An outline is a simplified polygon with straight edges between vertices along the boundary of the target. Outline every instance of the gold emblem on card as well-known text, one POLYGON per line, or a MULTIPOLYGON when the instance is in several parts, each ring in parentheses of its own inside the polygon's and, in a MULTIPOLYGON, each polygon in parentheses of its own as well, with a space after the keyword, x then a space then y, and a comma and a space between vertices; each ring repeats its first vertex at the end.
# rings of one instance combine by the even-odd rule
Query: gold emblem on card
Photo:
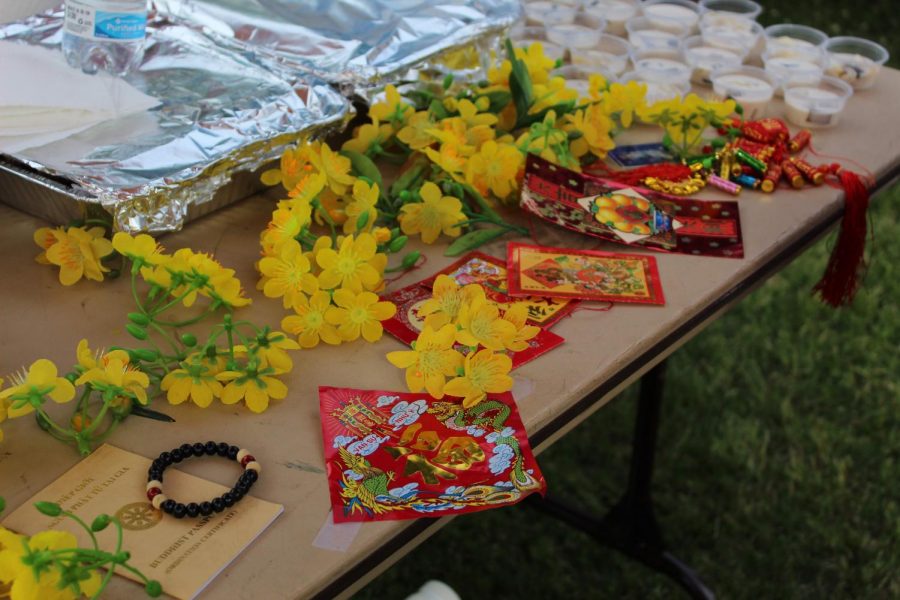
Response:
POLYGON ((115 516, 120 522, 124 529, 134 531, 140 531, 150 529, 160 522, 162 517, 162 511, 155 510, 151 504, 147 502, 136 502, 127 504, 123 506, 116 512, 115 516))

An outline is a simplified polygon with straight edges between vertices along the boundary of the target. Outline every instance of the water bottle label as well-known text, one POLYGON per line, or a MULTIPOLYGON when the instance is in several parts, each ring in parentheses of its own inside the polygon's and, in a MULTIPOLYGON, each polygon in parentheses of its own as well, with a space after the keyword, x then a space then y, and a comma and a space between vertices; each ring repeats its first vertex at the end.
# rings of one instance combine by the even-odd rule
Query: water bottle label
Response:
POLYGON ((65 30, 69 33, 80 37, 94 40, 117 41, 127 41, 141 39, 145 37, 146 17, 146 9, 135 11, 107 11, 99 10, 87 3, 77 0, 67 0, 66 7, 65 30))

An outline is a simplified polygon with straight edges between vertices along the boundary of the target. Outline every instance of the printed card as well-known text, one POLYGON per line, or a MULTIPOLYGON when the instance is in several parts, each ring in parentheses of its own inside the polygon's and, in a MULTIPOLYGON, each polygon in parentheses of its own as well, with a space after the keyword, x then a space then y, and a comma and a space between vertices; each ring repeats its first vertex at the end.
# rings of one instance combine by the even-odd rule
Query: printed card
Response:
POLYGON ((548 296, 578 298, 586 300, 654 304, 661 305, 665 303, 654 256, 650 256, 535 246, 511 242, 508 246, 508 264, 509 288, 511 295, 531 295, 542 294, 548 296))
POLYGON ((608 153, 609 158, 621 167, 635 167, 672 161, 673 157, 660 142, 644 144, 618 146, 608 153))
POLYGON ((319 387, 319 394, 326 468, 335 522, 393 520, 454 515, 511 505, 520 501, 533 492, 545 492, 545 482, 533 454, 511 393, 491 395, 474 407, 465 410, 457 399, 435 400, 423 394, 327 387, 319 387))
MULTIPOLYGON (((247 496, 241 502, 222 512, 195 519, 177 519, 154 509, 147 500, 145 491, 151 459, 108 445, 103 445, 4 519, 3 526, 28 536, 47 529, 65 530, 74 534, 83 548, 91 545, 88 534, 68 519, 45 516, 33 508, 36 501, 53 501, 89 523, 102 512, 119 518, 123 528, 123 548, 131 553, 131 562, 147 576, 160 582, 166 594, 184 600, 193 599, 283 512, 283 506, 247 496)), ((165 490, 175 498, 213 498, 227 491, 227 487, 187 474, 171 466, 165 473, 165 490)), ((111 526, 97 535, 103 548, 115 548, 115 528, 111 526)), ((116 574, 138 581, 137 577, 125 570, 117 569, 116 574)), ((145 596, 136 587, 134 597, 145 596)))

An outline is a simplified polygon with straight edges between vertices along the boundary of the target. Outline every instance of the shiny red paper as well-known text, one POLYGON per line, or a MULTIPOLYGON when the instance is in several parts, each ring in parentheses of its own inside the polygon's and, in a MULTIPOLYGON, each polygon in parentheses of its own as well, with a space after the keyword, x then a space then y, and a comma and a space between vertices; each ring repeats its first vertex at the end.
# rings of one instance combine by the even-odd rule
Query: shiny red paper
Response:
POLYGON ((529 445, 523 425, 511 393, 489 395, 486 400, 469 409, 464 409, 457 399, 435 400, 424 394, 328 387, 319 387, 319 394, 326 469, 335 522, 392 520, 453 515, 489 509, 517 503, 533 492, 544 492, 546 485, 529 445))

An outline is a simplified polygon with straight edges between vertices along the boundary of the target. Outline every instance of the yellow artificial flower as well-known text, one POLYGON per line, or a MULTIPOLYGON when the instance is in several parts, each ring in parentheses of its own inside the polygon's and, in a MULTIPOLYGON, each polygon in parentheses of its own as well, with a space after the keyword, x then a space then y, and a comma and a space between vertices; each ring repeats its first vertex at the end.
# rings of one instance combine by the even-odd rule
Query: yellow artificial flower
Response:
POLYGON ((655 123, 664 126, 680 118, 682 113, 682 104, 678 97, 669 99, 658 101, 651 105, 638 109, 637 114, 640 119, 647 123, 655 123))
POLYGON ((269 222, 261 237, 264 247, 268 247, 277 253, 282 245, 295 241, 295 237, 299 234, 304 224, 300 215, 291 210, 279 208, 272 212, 271 220, 269 222))
POLYGON ((465 304, 461 307, 457 321, 458 330, 456 334, 457 343, 474 348, 480 345, 492 350, 503 350, 516 333, 516 329, 513 324, 500 318, 499 309, 496 304, 482 297, 465 304))
POLYGON ((75 582, 67 580, 63 582, 63 572, 54 564, 35 565, 33 559, 43 552, 75 549, 78 541, 72 533, 50 530, 40 532, 30 537, 19 535, 0 527, 0 587, 9 586, 5 593, 10 600, 75 600, 85 597, 94 598, 100 591, 102 579, 98 570, 91 570, 88 579, 75 582))
POLYGON ((71 382, 57 374, 57 368, 54 363, 46 359, 39 359, 32 364, 24 375, 18 374, 12 378, 13 386, 0 392, 0 400, 10 399, 7 415, 12 418, 18 417, 29 413, 42 403, 44 396, 49 396, 54 402, 63 403, 72 400, 75 394, 75 389, 71 382))
POLYGON ((377 183, 370 184, 358 178, 353 187, 352 201, 344 207, 347 218, 343 225, 343 233, 348 234, 356 232, 358 227, 360 231, 371 231, 378 216, 376 205, 379 198, 379 187, 377 183), (364 212, 368 215, 364 224, 360 228, 358 221, 364 212))
POLYGON ((384 244, 390 241, 392 236, 391 230, 386 227, 377 227, 372 230, 372 233, 375 239, 377 244, 384 244))
POLYGON ((497 124, 498 119, 496 115, 488 112, 480 112, 475 103, 467 99, 457 101, 455 109, 462 121, 470 128, 482 126, 491 127, 497 124))
POLYGON ((385 99, 375 103, 370 106, 369 115, 372 121, 388 122, 396 129, 402 127, 414 110, 412 106, 404 102, 394 85, 388 85, 385 89, 385 99))
POLYGON ((253 301, 244 295, 244 291, 240 281, 233 274, 233 270, 224 268, 221 272, 209 279, 208 288, 208 292, 214 301, 214 309, 216 303, 221 304, 229 308, 237 308, 249 305, 253 301))
POLYGON ((487 141, 495 137, 497 131, 490 125, 481 124, 470 126, 462 117, 450 117, 442 120, 437 126, 428 132, 444 146, 452 147, 462 156, 469 157, 487 141))
POLYGON ((270 366, 278 373, 289 373, 293 368, 293 361, 285 350, 297 350, 300 348, 299 344, 284 333, 279 331, 267 331, 259 334, 256 338, 256 342, 258 347, 257 352, 264 363, 270 366))
POLYGON ((385 355, 390 363, 399 368, 405 369, 406 382, 409 390, 415 393, 420 392, 424 389, 434 398, 439 399, 443 397, 446 377, 457 375, 457 369, 463 365, 463 355, 453 348, 457 328, 449 324, 436 331, 426 325, 420 333, 411 350, 394 351, 385 355))
MULTIPOLYGON (((549 72, 556 66, 556 62, 545 55, 543 45, 539 42, 535 42, 526 48, 518 47, 514 48, 515 57, 523 61, 533 84, 545 84, 550 80, 549 72)), ((507 59, 502 62, 499 67, 495 67, 488 70, 488 80, 490 84, 508 88, 510 75, 512 70, 511 62, 507 59)))
POLYGON ((645 83, 631 81, 625 84, 613 83, 604 95, 604 101, 608 113, 618 113, 620 121, 623 127, 630 127, 632 123, 634 114, 640 114, 646 107, 646 95, 647 87, 645 83))
POLYGON ((535 84, 533 88, 534 102, 529 109, 529 114, 534 115, 540 113, 545 110, 565 102, 570 102, 574 103, 578 97, 578 92, 572 88, 567 87, 565 79, 561 77, 553 77, 545 84, 535 84))
POLYGON ((355 131, 353 137, 342 144, 342 150, 347 150, 356 152, 370 156, 377 156, 394 134, 394 130, 390 124, 380 124, 379 120, 373 117, 373 121, 359 126, 355 131))
MULTIPOLYGON (((301 222, 309 223, 311 212, 311 204, 319 195, 324 189, 327 182, 327 177, 322 173, 313 171, 310 165, 310 171, 296 182, 296 184, 288 192, 288 196, 293 200, 286 203, 284 207, 289 209, 300 217, 301 222)), ((282 207, 280 202, 278 207, 282 207)))
POLYGON ((322 173, 326 175, 330 189, 338 196, 343 196, 354 181, 354 177, 350 175, 351 163, 349 159, 331 150, 328 144, 317 141, 310 144, 310 159, 314 166, 322 173))
POLYGON ((432 144, 436 141, 434 137, 429 131, 435 127, 435 123, 429 110, 427 110, 417 112, 410 117, 406 124, 397 134, 397 138, 402 142, 414 150, 420 150, 432 144))
POLYGON ((600 104, 591 104, 585 108, 577 110, 565 117, 566 122, 565 129, 571 133, 578 132, 581 136, 570 141, 570 150, 575 157, 580 158, 590 153, 599 158, 605 158, 608 151, 614 148, 615 144, 610 135, 613 125, 612 121, 606 114, 600 104))
POLYGON ((305 295, 298 297, 292 307, 296 314, 284 318, 281 323, 282 329, 291 334, 297 336, 297 341, 302 348, 312 348, 318 345, 320 339, 330 345, 340 345, 341 339, 334 326, 326 322, 326 313, 331 305, 331 295, 323 290, 312 294, 308 299, 305 295))
POLYGON ((588 78, 588 99, 595 101, 599 101, 602 97, 602 93, 608 89, 608 83, 605 77, 600 74, 591 74, 588 78))
POLYGON ((81 339, 77 345, 76 350, 76 359, 81 370, 85 371, 99 367, 105 367, 110 360, 118 360, 126 363, 130 360, 128 354, 125 350, 118 349, 107 352, 99 351, 95 352, 90 349, 87 339, 81 339))
POLYGON ((262 291, 267 298, 282 298, 284 308, 289 308, 298 296, 304 293, 311 294, 318 290, 318 282, 316 277, 310 273, 311 265, 298 242, 292 240, 282 246, 277 256, 265 257, 259 261, 258 268, 263 277, 263 284, 262 291))
POLYGON ((116 357, 103 361, 95 367, 87 370, 76 380, 75 385, 89 384, 93 389, 103 392, 109 392, 110 396, 107 401, 119 396, 127 396, 137 400, 141 404, 146 405, 148 401, 146 390, 149 386, 149 379, 146 373, 137 370, 130 366, 126 360, 116 357))
POLYGON ((110 271, 100 263, 102 258, 112 253, 113 249, 111 242, 104 237, 104 228, 96 227, 87 230, 79 227, 70 227, 64 232, 57 232, 58 240, 46 250, 46 258, 49 263, 60 267, 59 280, 62 285, 72 285, 84 277, 91 280, 103 281, 103 273, 110 271))
POLYGON ((341 287, 345 287, 352 291, 373 290, 380 285, 382 277, 373 262, 376 255, 377 245, 373 236, 369 233, 364 232, 355 237, 351 235, 346 237, 341 244, 338 252, 328 248, 323 248, 316 256, 317 263, 323 270, 319 277, 319 284, 324 289, 335 289, 341 287))
POLYGON ((501 200, 507 198, 514 190, 518 189, 518 179, 519 171, 524 167, 524 156, 514 145, 506 144, 499 144, 492 140, 484 143, 479 152, 470 158, 467 166, 466 179, 472 185, 484 196, 490 191, 501 200))
POLYGON ((52 264, 47 260, 46 251, 56 243, 65 238, 65 231, 63 227, 53 228, 43 227, 35 231, 33 238, 35 242, 43 251, 34 259, 40 264, 48 265, 52 264))
POLYGON ((470 408, 483 401, 488 393, 501 393, 511 390, 513 386, 513 381, 509 374, 512 367, 512 362, 510 357, 504 354, 496 354, 487 348, 477 352, 473 352, 466 356, 464 363, 464 374, 448 381, 443 391, 448 395, 463 398, 463 408, 470 408))
POLYGON ((467 159, 454 144, 442 144, 439 150, 429 147, 424 148, 425 155, 436 165, 456 180, 460 182, 464 181, 464 172, 467 161, 467 159))
POLYGON ((166 259, 163 250, 152 236, 145 234, 141 234, 134 236, 124 232, 117 232, 113 237, 112 242, 112 246, 118 253, 128 257, 137 267, 148 266, 154 266, 165 263, 166 259))
POLYGON ((427 182, 419 189, 422 202, 405 204, 401 208, 399 220, 403 233, 408 235, 421 233, 422 240, 429 244, 434 242, 442 232, 451 237, 457 237, 462 233, 459 224, 466 219, 462 209, 462 204, 459 199, 451 196, 443 196, 439 187, 432 182, 427 182))
POLYGON ((278 169, 271 169, 264 172, 260 178, 265 185, 273 186, 280 183, 288 191, 292 190, 301 179, 309 175, 314 169, 311 158, 313 150, 309 143, 305 141, 300 143, 294 148, 289 148, 285 150, 281 157, 278 169))
POLYGON ((331 219, 337 225, 343 224, 347 218, 344 209, 343 197, 337 195, 330 189, 325 189, 318 199, 321 206, 314 214, 316 222, 320 225, 326 224, 326 217, 331 219))
POLYGON ((470 284, 462 287, 452 278, 444 274, 439 274, 432 285, 432 297, 422 303, 419 309, 419 314, 426 317, 426 323, 436 330, 449 323, 455 324, 462 307, 478 298, 485 298, 484 290, 479 284, 470 284))
POLYGON ((223 387, 220 381, 216 378, 217 372, 212 367, 214 363, 197 359, 181 362, 182 367, 171 371, 164 377, 161 383, 161 389, 167 393, 167 399, 169 403, 175 405, 183 403, 189 398, 200 408, 205 408, 209 406, 214 398, 221 398, 223 387))
POLYGON ((270 398, 278 400, 283 399, 287 396, 287 386, 280 380, 272 376, 259 374, 255 368, 249 368, 247 372, 225 371, 216 375, 217 380, 228 382, 223 389, 221 397, 221 402, 228 405, 234 404, 243 399, 247 407, 254 413, 263 413, 268 407, 270 398))
POLYGON ((516 353, 525 350, 529 347, 528 341, 537 336, 541 331, 540 327, 527 324, 528 312, 528 308, 526 303, 518 302, 509 307, 503 315, 502 319, 511 323, 515 329, 515 334, 504 342, 506 349, 516 353))
POLYGON ((374 342, 382 338, 383 330, 381 322, 394 316, 396 312, 396 306, 390 302, 379 301, 379 297, 371 292, 363 292, 356 294, 346 289, 341 289, 334 292, 332 301, 338 306, 327 309, 325 317, 328 323, 337 327, 338 333, 344 341, 352 341, 358 339, 361 334, 367 342, 374 342))

